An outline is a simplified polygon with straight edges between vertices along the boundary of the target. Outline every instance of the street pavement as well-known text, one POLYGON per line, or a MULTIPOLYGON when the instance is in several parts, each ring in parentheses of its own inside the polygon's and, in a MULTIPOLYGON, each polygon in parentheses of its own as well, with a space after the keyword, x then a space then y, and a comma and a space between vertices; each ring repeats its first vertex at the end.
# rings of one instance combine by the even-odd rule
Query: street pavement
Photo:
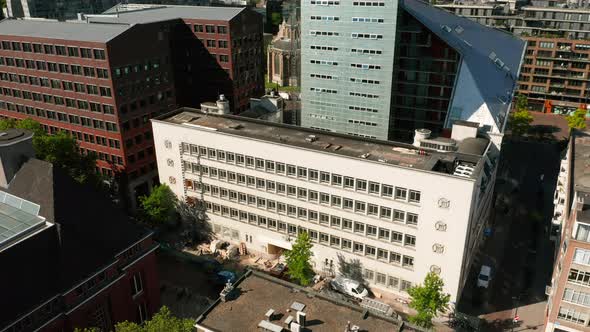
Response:
POLYGON ((502 157, 496 185, 496 202, 489 225, 493 231, 491 236, 485 239, 474 261, 461 301, 458 305, 458 311, 466 314, 483 318, 487 322, 481 330, 490 331, 513 331, 542 330, 546 302, 545 285, 549 284, 553 264, 554 248, 549 238, 550 221, 553 213, 553 194, 556 182, 563 145, 555 142, 515 141, 506 141, 502 148, 502 157), (481 264, 492 265, 492 279, 488 289, 474 287, 481 264), (516 325, 512 321, 518 311, 519 320, 516 325))

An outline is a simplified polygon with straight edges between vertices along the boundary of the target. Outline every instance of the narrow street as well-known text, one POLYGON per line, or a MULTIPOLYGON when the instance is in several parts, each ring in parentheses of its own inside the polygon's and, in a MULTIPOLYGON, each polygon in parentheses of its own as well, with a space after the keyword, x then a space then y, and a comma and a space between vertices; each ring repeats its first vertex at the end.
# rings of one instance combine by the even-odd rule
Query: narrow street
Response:
POLYGON ((524 141, 506 141, 503 147, 501 164, 496 185, 496 203, 491 223, 492 235, 486 239, 473 264, 471 274, 466 286, 464 295, 457 308, 460 312, 484 318, 487 322, 482 330, 489 331, 502 331, 514 328, 514 331, 542 330, 546 300, 545 287, 549 283, 553 260, 553 244, 549 239, 548 233, 553 210, 553 194, 559 168, 561 144, 555 143, 547 143, 524 141), (475 287, 478 271, 483 264, 492 266, 492 278, 489 289, 475 287), (512 323, 517 307, 520 320, 517 324, 512 323))

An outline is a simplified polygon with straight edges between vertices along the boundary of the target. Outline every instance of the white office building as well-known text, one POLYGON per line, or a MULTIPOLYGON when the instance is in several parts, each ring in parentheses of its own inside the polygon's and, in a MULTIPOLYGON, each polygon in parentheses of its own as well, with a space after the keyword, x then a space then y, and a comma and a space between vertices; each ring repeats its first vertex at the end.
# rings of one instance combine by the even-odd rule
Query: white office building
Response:
POLYGON ((226 115, 205 114, 193 109, 181 109, 152 120, 160 180, 170 186, 179 198, 190 201, 204 199, 207 206, 207 216, 219 238, 235 243, 244 243, 250 252, 274 255, 290 248, 299 232, 308 232, 314 243, 314 268, 320 272, 337 273, 338 253, 349 260, 360 259, 364 274, 371 287, 407 296, 404 290, 413 284, 421 282, 430 270, 439 273, 454 301, 459 297, 471 264, 471 260, 490 208, 498 153, 490 140, 479 136, 477 124, 457 121, 453 127, 452 138, 429 138, 427 130, 418 131, 414 145, 366 139, 226 115))

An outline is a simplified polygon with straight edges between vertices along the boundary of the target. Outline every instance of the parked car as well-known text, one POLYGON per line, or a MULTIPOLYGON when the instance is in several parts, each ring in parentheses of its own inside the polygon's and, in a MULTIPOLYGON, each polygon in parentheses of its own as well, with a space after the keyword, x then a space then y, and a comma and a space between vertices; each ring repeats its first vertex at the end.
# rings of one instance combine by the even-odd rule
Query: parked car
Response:
POLYGON ((368 291, 362 284, 357 281, 350 279, 342 277, 336 277, 335 279, 331 280, 330 285, 332 289, 339 292, 344 294, 355 298, 361 300, 368 296, 368 291))
POLYGON ((490 282, 492 278, 491 277, 491 267, 486 265, 482 265, 477 281, 477 287, 478 287, 488 288, 490 282))

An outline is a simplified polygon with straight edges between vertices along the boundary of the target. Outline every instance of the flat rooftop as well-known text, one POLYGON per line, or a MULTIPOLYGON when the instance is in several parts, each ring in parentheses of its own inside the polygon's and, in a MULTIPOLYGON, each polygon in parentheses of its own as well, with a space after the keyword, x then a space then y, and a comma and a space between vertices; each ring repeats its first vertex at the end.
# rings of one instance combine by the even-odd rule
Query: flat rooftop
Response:
MULTIPOLYGON (((189 127, 198 130, 216 131, 221 133, 256 139, 274 143, 314 150, 324 153, 329 153, 409 168, 442 173, 452 175, 457 164, 466 163, 476 165, 482 160, 481 155, 464 154, 456 152, 439 152, 421 149, 405 143, 367 139, 290 125, 280 124, 230 115, 207 114, 195 109, 182 108, 152 120, 189 127)), ((470 177, 477 177, 476 172, 470 177)))
POLYGON ((229 21, 245 9, 245 7, 220 7, 198 6, 182 6, 164 5, 162 6, 153 6, 133 9, 114 13, 110 10, 104 14, 94 15, 87 15, 89 22, 96 23, 114 23, 137 24, 141 24, 164 21, 174 19, 191 19, 214 20, 229 21))
POLYGON ((574 185, 578 191, 579 190, 590 193, 590 162, 589 164, 590 156, 590 131, 577 131, 573 133, 572 139, 574 139, 573 150, 573 179, 574 185))
POLYGON ((324 331, 329 332, 345 330, 348 321, 353 325, 359 326, 361 331, 373 332, 398 331, 400 326, 397 320, 372 314, 363 319, 363 309, 345 303, 341 304, 310 292, 295 285, 260 273, 252 271, 250 275, 238 282, 234 291, 237 295, 232 299, 226 302, 217 301, 210 310, 198 318, 195 327, 203 327, 215 331, 259 331, 258 324, 266 319, 265 315, 269 309, 273 309, 277 318, 273 319, 271 323, 285 327, 284 320, 290 316, 296 317, 296 310, 290 309, 294 302, 299 302, 305 306, 302 311, 306 314, 306 331, 324 331))
POLYGON ((89 24, 83 21, 71 22, 73 21, 63 22, 53 20, 37 19, 5 19, 0 21, 0 35, 41 38, 76 41, 95 42, 106 43, 131 27, 127 24, 89 24))
POLYGON ((0 250, 6 246, 33 232, 46 226, 45 218, 38 216, 40 206, 34 203, 22 199, 4 192, 0 191, 0 250))

